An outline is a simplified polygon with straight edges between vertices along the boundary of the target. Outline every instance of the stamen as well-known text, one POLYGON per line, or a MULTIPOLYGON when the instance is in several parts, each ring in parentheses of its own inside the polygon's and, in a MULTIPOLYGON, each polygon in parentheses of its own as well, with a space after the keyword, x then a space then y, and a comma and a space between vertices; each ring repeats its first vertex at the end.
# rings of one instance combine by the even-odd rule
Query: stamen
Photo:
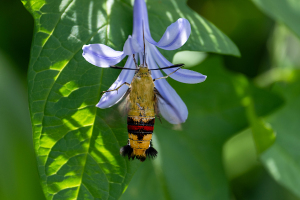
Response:
POLYGON ((143 37, 144 49, 143 62, 144 67, 146 65, 147 67, 146 58, 145 46, 145 42, 144 31, 144 23, 142 20, 143 30, 143 37))
POLYGON ((138 67, 137 62, 135 58, 135 54, 131 55, 133 56, 133 59, 136 67, 138 70, 138 67))

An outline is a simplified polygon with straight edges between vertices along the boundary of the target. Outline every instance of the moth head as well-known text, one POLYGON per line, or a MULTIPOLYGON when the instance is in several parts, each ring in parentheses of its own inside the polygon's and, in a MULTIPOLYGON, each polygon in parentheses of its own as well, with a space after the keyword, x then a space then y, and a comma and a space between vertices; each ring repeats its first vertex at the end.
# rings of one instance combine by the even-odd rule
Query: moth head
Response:
POLYGON ((146 65, 141 64, 139 67, 139 73, 146 74, 144 73, 149 73, 150 71, 146 65))

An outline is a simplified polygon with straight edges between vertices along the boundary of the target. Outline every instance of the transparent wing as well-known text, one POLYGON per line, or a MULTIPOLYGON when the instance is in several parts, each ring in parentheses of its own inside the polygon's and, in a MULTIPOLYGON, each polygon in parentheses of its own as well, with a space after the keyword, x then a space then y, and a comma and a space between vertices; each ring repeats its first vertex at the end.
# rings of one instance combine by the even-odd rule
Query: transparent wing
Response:
POLYGON ((130 103, 129 98, 131 90, 131 88, 129 88, 122 98, 121 101, 121 102, 118 107, 118 109, 123 117, 124 116, 128 113, 130 103))

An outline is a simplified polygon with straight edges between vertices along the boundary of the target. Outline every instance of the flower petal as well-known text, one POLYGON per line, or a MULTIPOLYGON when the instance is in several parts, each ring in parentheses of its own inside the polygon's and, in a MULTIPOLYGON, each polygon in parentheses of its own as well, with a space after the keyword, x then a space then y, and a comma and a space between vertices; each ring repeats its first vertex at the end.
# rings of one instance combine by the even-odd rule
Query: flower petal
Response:
POLYGON ((143 51, 142 47, 140 46, 136 40, 137 39, 135 39, 130 36, 129 36, 124 45, 123 50, 124 54, 126 55, 130 55, 143 51))
MULTIPOLYGON (((188 111, 186 106, 185 104, 180 97, 176 92, 168 83, 165 79, 161 79, 154 82, 156 88, 159 92, 163 98, 158 98, 158 107, 163 117, 172 124, 177 124, 182 123, 186 121, 188 115, 188 111)), ((147 57, 149 68, 152 69, 157 68, 156 64, 151 55, 147 56, 147 57)), ((158 70, 153 70, 152 73, 153 78, 163 77, 162 73, 158 70)))
MULTIPOLYGON (((202 74, 191 70, 183 69, 179 69, 179 70, 172 74, 170 77, 177 81, 185 83, 199 83, 205 81, 207 76, 203 75, 202 74)), ((150 51, 158 65, 162 68, 163 67, 172 66, 173 64, 166 59, 157 49, 156 47, 150 44, 149 47, 150 51)), ((178 69, 176 68, 172 68, 168 69, 163 69, 163 71, 167 74, 169 74, 178 69)))
POLYGON ((105 45, 101 44, 91 44, 87 45, 84 45, 82 49, 83 49, 83 54, 82 54, 85 59, 92 64, 97 66, 106 68, 110 66, 110 65, 114 65, 120 62, 125 56, 125 54, 124 53, 120 51, 116 51, 109 47, 105 45))
POLYGON ((144 42, 143 41, 143 31, 144 29, 145 37, 146 39, 146 35, 152 39, 151 36, 150 32, 148 19, 147 8, 144 0, 135 0, 134 4, 133 23, 133 32, 132 37, 135 38, 140 46, 143 46, 144 42))
POLYGON ((148 19, 147 8, 144 0, 135 0, 134 5, 134 17, 133 32, 132 37, 136 39, 140 46, 143 46, 143 29, 144 31, 144 35, 146 40, 151 43, 163 49, 168 50, 173 50, 181 47, 188 39, 191 32, 191 28, 190 24, 188 20, 183 18, 178 19, 177 21, 169 26, 162 37, 159 42, 154 41, 151 35, 149 25, 148 19))
MULTIPOLYGON (((115 91, 104 93, 99 102, 96 106, 103 109, 106 108, 113 106, 121 100, 128 89, 128 87, 127 85, 123 85, 122 87, 117 90, 119 91, 115 91)), ((122 70, 122 71, 115 82, 112 85, 108 90, 112 90, 115 89, 125 82, 130 83, 131 83, 132 80, 135 73, 135 70, 122 70)), ((135 65, 133 61, 133 57, 132 56, 128 57, 128 58, 124 67, 129 68, 135 68, 135 65)))
POLYGON ((163 49, 168 50, 174 50, 179 48, 183 45, 185 44, 189 37, 191 32, 191 28, 190 24, 188 20, 183 18, 180 18, 175 22, 170 25, 166 30, 164 34, 158 43, 153 43, 153 41, 149 40, 146 38, 149 42, 163 49))

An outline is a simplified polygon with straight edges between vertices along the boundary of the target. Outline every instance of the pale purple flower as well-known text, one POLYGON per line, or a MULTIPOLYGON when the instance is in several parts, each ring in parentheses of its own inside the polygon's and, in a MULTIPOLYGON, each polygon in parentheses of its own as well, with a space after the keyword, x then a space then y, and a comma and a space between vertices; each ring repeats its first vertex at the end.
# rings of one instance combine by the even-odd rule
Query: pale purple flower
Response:
MULTIPOLYGON (((179 19, 168 27, 161 39, 157 42, 152 38, 149 27, 147 9, 144 0, 135 0, 134 7, 134 17, 133 32, 132 36, 129 36, 125 43, 122 51, 116 51, 105 45, 101 44, 91 44, 83 46, 83 57, 92 64, 101 67, 108 67, 117 64, 126 56, 129 56, 124 67, 136 69, 133 59, 133 53, 142 64, 144 51, 143 30, 144 32, 146 57, 146 61, 149 69, 154 69, 160 67, 165 67, 173 65, 158 51, 156 47, 167 50, 174 50, 180 48, 187 40, 191 32, 191 27, 189 21, 183 18, 179 19)), ((185 104, 176 92, 168 83, 165 79, 161 79, 154 82, 156 88, 165 100, 159 98, 158 105, 159 109, 163 117, 172 124, 184 123, 189 113, 185 104)), ((187 83, 198 83, 203 82, 206 78, 206 76, 194 71, 184 69, 180 69, 171 75, 170 77, 180 82, 187 83)), ((103 95, 97 105, 100 108, 107 108, 113 106, 121 100, 129 86, 123 85, 118 91, 108 92, 103 95)), ((117 79, 108 90, 113 90, 125 82, 131 83, 135 73, 135 70, 122 70, 122 71, 117 79)), ((152 70, 152 78, 158 78, 164 76, 159 70, 152 70)), ((171 68, 162 70, 167 74, 169 74, 178 68, 171 68)))

